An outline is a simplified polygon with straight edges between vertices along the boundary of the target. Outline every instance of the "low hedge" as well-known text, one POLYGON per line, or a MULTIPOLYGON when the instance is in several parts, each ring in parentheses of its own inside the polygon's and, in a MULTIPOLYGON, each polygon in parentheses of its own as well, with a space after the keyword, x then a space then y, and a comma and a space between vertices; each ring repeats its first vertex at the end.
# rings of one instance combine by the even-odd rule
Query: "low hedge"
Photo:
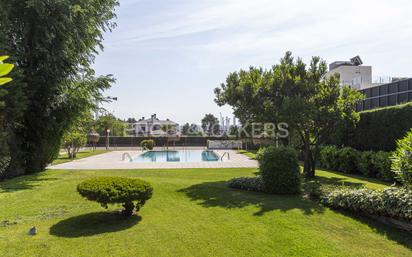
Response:
POLYGON ((359 189, 341 188, 332 191, 322 196, 321 201, 325 205, 337 209, 341 209, 374 215, 389 217, 397 219, 402 219, 408 221, 412 221, 412 193, 410 190, 403 188, 393 188, 395 187, 382 190, 359 189))
POLYGON ((263 181, 261 177, 257 176, 258 177, 241 177, 232 179, 228 181, 228 186, 232 188, 240 189, 244 190, 253 191, 264 192, 265 190, 263 181))
POLYGON ((77 186, 77 190, 81 196, 85 197, 86 199, 100 203, 102 207, 107 208, 109 204, 123 204, 124 210, 121 212, 126 216, 130 216, 133 214, 133 210, 139 211, 146 201, 152 197, 153 189, 151 185, 147 182, 139 179, 126 178, 122 177, 99 177, 85 180, 77 186))
POLYGON ((384 181, 393 181, 394 177, 394 173, 391 170, 391 153, 380 151, 379 152, 367 151, 362 152, 348 147, 342 148, 340 149, 335 146, 325 146, 320 150, 319 159, 319 166, 327 169, 339 171, 351 174, 357 174, 373 178, 377 178, 384 181))

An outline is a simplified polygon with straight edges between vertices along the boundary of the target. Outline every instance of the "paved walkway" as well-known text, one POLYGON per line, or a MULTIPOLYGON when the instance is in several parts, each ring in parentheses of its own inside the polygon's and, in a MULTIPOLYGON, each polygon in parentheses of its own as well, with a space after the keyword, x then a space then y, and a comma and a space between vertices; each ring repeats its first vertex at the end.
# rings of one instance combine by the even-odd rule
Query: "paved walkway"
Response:
POLYGON ((232 150, 214 150, 220 157, 225 152, 229 152, 230 156, 229 160, 225 156, 223 161, 209 162, 172 162, 158 163, 154 162, 150 163, 141 163, 125 161, 122 161, 122 157, 124 153, 128 153, 133 157, 142 153, 142 151, 127 151, 115 151, 69 162, 48 167, 48 169, 74 169, 78 170, 103 169, 158 169, 205 168, 245 168, 250 167, 255 168, 259 166, 257 162, 244 155, 232 150))

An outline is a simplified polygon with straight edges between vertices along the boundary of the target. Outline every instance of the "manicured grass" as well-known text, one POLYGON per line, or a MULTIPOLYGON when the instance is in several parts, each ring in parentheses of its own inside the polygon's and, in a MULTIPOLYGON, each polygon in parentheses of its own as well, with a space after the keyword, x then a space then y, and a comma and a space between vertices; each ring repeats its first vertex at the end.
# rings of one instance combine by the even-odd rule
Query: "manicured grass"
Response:
MULTIPOLYGON (((80 159, 96 155, 108 152, 107 150, 98 149, 94 151, 90 150, 86 150, 80 151, 78 152, 76 157, 74 160, 80 159)), ((51 165, 55 165, 69 162, 73 160, 69 158, 67 153, 62 153, 64 154, 60 154, 59 156, 56 160, 55 159, 51 165)))
POLYGON ((245 155, 252 159, 256 159, 256 155, 257 151, 255 150, 248 150, 250 151, 244 150, 238 150, 237 152, 245 155))
MULTIPOLYGON (((17 178, 0 183, 0 256, 184 256, 410 256, 412 247, 412 238, 409 234, 367 219, 333 211, 300 196, 280 196, 236 190, 227 187, 225 183, 230 178, 244 176, 253 176, 256 169, 193 169, 179 170, 109 170, 89 171, 49 170, 44 173, 17 178), (141 210, 140 216, 129 219, 122 218, 113 212, 119 207, 111 207, 107 212, 96 203, 88 201, 80 197, 76 191, 76 185, 85 179, 96 176, 119 176, 136 177, 149 181, 154 187, 154 195, 141 210), (40 233, 35 236, 27 235, 28 229, 35 225, 40 233)), ((356 182, 378 187, 374 182, 357 179, 356 182)), ((324 176, 327 180, 331 178, 329 174, 324 176)))

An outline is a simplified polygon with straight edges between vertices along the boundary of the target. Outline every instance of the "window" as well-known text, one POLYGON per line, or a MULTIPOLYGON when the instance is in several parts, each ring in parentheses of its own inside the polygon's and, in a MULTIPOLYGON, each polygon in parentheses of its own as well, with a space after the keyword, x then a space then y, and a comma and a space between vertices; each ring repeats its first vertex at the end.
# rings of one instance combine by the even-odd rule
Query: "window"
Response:
POLYGON ((368 98, 372 96, 371 93, 371 89, 369 88, 364 90, 364 94, 366 95, 366 98, 368 98))
POLYGON ((407 91, 408 89, 408 81, 406 80, 402 81, 399 83, 399 92, 407 91))
POLYGON ((397 103, 397 95, 391 95, 389 96, 388 97, 388 105, 391 106, 396 105, 397 103))
POLYGON ((379 87, 380 89, 380 94, 381 96, 384 95, 388 94, 388 85, 383 85, 379 87))
POLYGON ((398 97, 398 103, 403 103, 408 102, 408 93, 401 93, 403 94, 399 94, 398 97))
POLYGON ((371 101, 372 100, 368 99, 364 101, 364 110, 372 109, 371 108, 371 101))
POLYGON ((379 87, 375 87, 371 88, 372 97, 375 97, 379 96, 379 87))
POLYGON ((396 83, 392 83, 394 84, 389 84, 388 87, 388 93, 390 94, 399 92, 398 91, 398 84, 396 83))
POLYGON ((379 106, 382 107, 387 106, 388 104, 388 97, 386 96, 382 97, 380 97, 379 100, 379 106))
POLYGON ((379 98, 375 98, 371 99, 371 108, 375 108, 379 107, 379 98))

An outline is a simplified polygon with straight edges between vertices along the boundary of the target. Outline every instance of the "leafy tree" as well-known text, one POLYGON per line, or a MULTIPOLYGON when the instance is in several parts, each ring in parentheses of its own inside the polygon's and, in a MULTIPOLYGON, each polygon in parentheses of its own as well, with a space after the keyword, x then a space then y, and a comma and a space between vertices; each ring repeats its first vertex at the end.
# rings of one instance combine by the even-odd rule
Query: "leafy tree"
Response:
MULTIPOLYGON (((114 9, 118 4, 118 0, 62 0, 58 1, 40 0, 0 0, 0 25, 2 32, 0 36, 0 52, 13 53, 11 61, 16 64, 16 75, 10 87, 6 88, 7 94, 3 97, 7 107, 6 118, 8 123, 11 163, 8 176, 41 171, 55 158, 58 153, 62 137, 65 132, 84 109, 101 99, 100 92, 108 85, 99 83, 76 83, 83 79, 79 74, 91 77, 94 73, 90 66, 99 49, 102 49, 103 32, 111 30, 116 24, 110 21, 115 17, 114 9)), ((106 77, 100 79, 108 82, 110 78, 106 77)))
POLYGON ((209 135, 216 135, 219 133, 220 129, 218 118, 217 118, 212 114, 206 114, 202 120, 201 119, 201 124, 203 131, 209 135))
MULTIPOLYGON (((4 173, 9 164, 10 159, 8 155, 7 136, 5 129, 5 123, 4 106, 4 102, 0 101, 0 178, 3 177, 3 173, 4 173)), ((11 64, 3 63, 9 56, 0 56, 0 85, 4 85, 13 80, 10 78, 5 76, 9 74, 14 67, 15 66, 11 64)), ((0 98, 6 91, 2 88, 0 91, 0 98)))
POLYGON ((135 123, 138 121, 134 118, 129 118, 125 121, 128 123, 135 123))
POLYGON ((189 123, 186 123, 182 126, 182 130, 181 131, 182 135, 189 135, 190 125, 189 123))
POLYGON ((124 136, 125 123, 121 120, 117 118, 112 114, 108 113, 99 117, 99 119, 95 121, 95 123, 94 127, 95 131, 101 135, 106 135, 108 130, 110 130, 110 134, 113 136, 124 136))
POLYGON ((274 65, 270 71, 252 67, 247 71, 242 70, 230 74, 220 88, 215 89, 216 101, 220 106, 227 104, 233 107, 235 114, 243 124, 254 122, 269 122, 277 124, 284 121, 289 125, 289 129, 296 133, 299 139, 299 147, 302 151, 304 158, 304 172, 307 177, 314 177, 319 145, 343 122, 351 121, 355 123, 359 118, 355 108, 356 103, 362 98, 362 94, 348 87, 341 87, 337 76, 326 78, 327 67, 325 62, 318 57, 313 57, 308 68, 301 59, 294 60, 291 53, 287 52, 285 56, 281 59, 280 64, 274 65))
POLYGON ((86 145, 87 141, 87 133, 92 130, 93 120, 90 110, 86 110, 88 111, 83 112, 72 125, 65 133, 62 139, 62 145, 65 150, 70 158, 76 158, 76 155, 81 148, 86 145))
POLYGON ((7 75, 11 72, 14 67, 14 65, 12 64, 4 63, 5 60, 8 59, 8 56, 0 56, 0 85, 3 85, 7 83, 12 81, 12 79, 8 77, 4 77, 7 75))

